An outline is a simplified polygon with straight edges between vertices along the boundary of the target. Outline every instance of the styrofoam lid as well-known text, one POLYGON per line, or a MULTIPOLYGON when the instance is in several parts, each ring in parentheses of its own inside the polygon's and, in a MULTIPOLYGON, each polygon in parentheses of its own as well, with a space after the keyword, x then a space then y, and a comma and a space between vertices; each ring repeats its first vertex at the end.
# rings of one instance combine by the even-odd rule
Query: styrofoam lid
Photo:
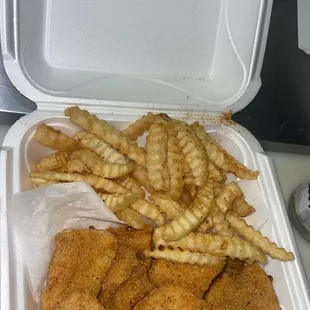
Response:
POLYGON ((1 6, 1 16, 2 46, 5 66, 8 74, 15 86, 27 97, 40 104, 53 102, 78 104, 83 103, 167 109, 177 108, 187 110, 201 109, 211 111, 239 110, 246 106, 255 96, 261 84, 260 74, 269 23, 272 1, 268 0, 182 0, 159 1, 143 0, 95 0, 91 1, 79 0, 55 0, 42 2, 38 0, 18 1, 18 11, 2 0, 6 5, 1 6))

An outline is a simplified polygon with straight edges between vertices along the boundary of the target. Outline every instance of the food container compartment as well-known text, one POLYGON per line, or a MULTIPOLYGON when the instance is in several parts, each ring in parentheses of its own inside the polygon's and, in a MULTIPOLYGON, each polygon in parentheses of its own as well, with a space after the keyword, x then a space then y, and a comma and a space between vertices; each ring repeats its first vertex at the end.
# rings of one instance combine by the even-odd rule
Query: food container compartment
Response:
POLYGON ((38 110, 22 118, 9 130, 0 153, 0 170, 1 224, 0 228, 1 272, 1 309, 25 310, 35 308, 19 243, 7 220, 7 212, 12 194, 32 188, 28 174, 39 158, 53 151, 31 141, 36 127, 43 122, 60 129, 71 136, 80 129, 63 116, 63 111, 68 105, 77 104, 111 123, 121 129, 148 111, 168 113, 172 117, 179 118, 190 122, 198 120, 204 124, 213 137, 234 156, 250 168, 261 171, 258 180, 240 182, 246 198, 257 210, 256 217, 260 216, 261 232, 296 255, 296 261, 283 263, 271 259, 265 269, 274 278, 274 284, 282 309, 289 310, 310 309, 309 295, 295 242, 270 158, 264 154, 257 140, 244 128, 225 119, 221 113, 241 110, 254 98, 261 84, 260 74, 268 31, 272 0, 200 0, 194 1, 106 0, 50 0, 46 1, 34 0, 0 0, 1 43, 5 68, 12 82, 21 93, 36 103, 38 110))
MULTIPOLYGON (((235 157, 250 168, 259 170, 261 174, 258 180, 250 181, 239 181, 249 203, 254 205, 258 212, 254 216, 263 218, 260 229, 263 233, 283 247, 294 252, 296 256, 296 261, 283 263, 276 260, 270 260, 265 269, 273 277, 275 289, 283 309, 308 309, 303 305, 310 305, 308 298, 303 271, 300 266, 300 262, 298 253, 278 186, 277 186, 275 174, 270 158, 264 154, 259 144, 251 134, 240 126, 236 125, 222 117, 207 115, 203 121, 211 135, 235 157)), ((34 168, 34 164, 43 156, 54 151, 33 141, 32 138, 38 125, 43 122, 59 129, 72 136, 82 129, 70 123, 68 119, 63 117, 63 112, 55 111, 37 111, 21 119, 8 133, 3 145, 10 145, 14 151, 3 151, 6 156, 1 156, 3 166, 5 158, 12 164, 7 167, 12 173, 12 189, 13 193, 33 188, 28 175, 29 171, 34 168)), ((23 265, 23 260, 19 245, 14 233, 9 231, 9 235, 3 236, 9 238, 10 258, 7 263, 10 273, 2 269, 1 285, 5 285, 5 277, 10 285, 10 296, 7 301, 11 304, 10 309, 28 309, 30 304, 35 305, 31 298, 31 290, 27 281, 27 275, 23 265)), ((123 129, 137 116, 131 116, 115 114, 101 114, 97 108, 97 115, 109 121, 118 128, 123 129)), ((186 115, 174 115, 190 122, 198 119, 194 117, 190 118, 186 115)), ((139 142, 143 145, 145 140, 141 137, 139 142)), ((2 293, 9 293, 6 286, 2 293)), ((229 176, 230 180, 238 180, 233 176, 229 176)), ((249 219, 249 223, 253 222, 252 215, 249 219)), ((199 119, 203 119, 200 114, 199 119)), ((5 248, 1 248, 5 253, 5 248)))

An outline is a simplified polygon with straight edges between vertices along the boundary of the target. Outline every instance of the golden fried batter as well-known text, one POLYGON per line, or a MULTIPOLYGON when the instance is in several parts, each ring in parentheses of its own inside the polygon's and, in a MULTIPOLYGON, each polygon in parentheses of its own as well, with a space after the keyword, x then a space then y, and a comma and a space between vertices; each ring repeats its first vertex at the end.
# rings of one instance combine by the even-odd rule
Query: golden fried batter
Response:
POLYGON ((86 291, 95 296, 97 296, 101 288, 101 284, 107 273, 114 259, 118 249, 117 238, 107 231, 90 229, 88 230, 65 230, 58 234, 55 239, 56 243, 56 249, 49 267, 47 279, 47 287, 41 295, 42 306, 42 310, 53 310, 57 308, 61 302, 67 298, 74 301, 74 297, 68 297, 73 291, 80 290, 86 291))
POLYGON ((127 226, 123 226, 119 228, 108 228, 107 231, 108 231, 117 237, 119 244, 128 247, 132 248, 138 251, 142 251, 146 249, 150 249, 153 227, 148 225, 145 229, 141 230, 135 230, 127 226))
POLYGON ((222 276, 215 281, 206 295, 205 300, 210 303, 212 310, 239 310, 243 309, 250 310, 281 310, 271 280, 261 267, 257 264, 250 265, 242 267, 239 262, 234 267, 231 263, 229 266, 228 272, 224 272, 222 276))
POLYGON ((102 290, 99 296, 99 301, 109 309, 108 304, 110 300, 119 286, 129 278, 134 267, 139 265, 139 260, 136 251, 128 247, 120 246, 119 251, 107 275, 107 276, 102 285, 102 290))
POLYGON ((182 286, 188 290, 192 291, 198 298, 202 298, 205 292, 209 287, 211 283, 218 275, 221 272, 225 265, 225 260, 215 266, 206 266, 208 265, 201 266, 196 264, 194 265, 172 262, 167 261, 159 259, 153 261, 152 266, 149 272, 149 278, 152 283, 157 286, 164 285, 170 283, 177 284, 182 286))
POLYGON ((100 304, 95 295, 92 294, 86 291, 72 291, 59 305, 56 310, 105 310, 105 308, 100 304))
POLYGON ((131 275, 128 280, 123 283, 116 291, 112 299, 112 305, 111 309, 116 310, 130 310, 137 303, 141 300, 153 289, 153 285, 149 281, 147 277, 148 268, 145 264, 141 264, 133 268, 131 275))
POLYGON ((205 310, 210 309, 207 305, 202 299, 198 299, 194 294, 179 286, 171 284, 169 284, 156 288, 134 307, 134 310, 205 310))
POLYGON ((230 275, 228 276, 238 275, 241 273, 245 266, 246 266, 244 261, 236 259, 227 258, 227 262, 225 267, 223 273, 230 275))

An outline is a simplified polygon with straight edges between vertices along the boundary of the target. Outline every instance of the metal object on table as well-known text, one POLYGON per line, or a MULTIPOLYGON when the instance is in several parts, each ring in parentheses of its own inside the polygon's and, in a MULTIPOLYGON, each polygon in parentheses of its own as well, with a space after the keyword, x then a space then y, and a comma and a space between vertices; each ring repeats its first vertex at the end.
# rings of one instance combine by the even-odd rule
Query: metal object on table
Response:
POLYGON ((303 238, 309 242, 310 242, 310 182, 306 182, 302 184, 295 190, 290 199, 288 213, 291 221, 296 229, 303 238))

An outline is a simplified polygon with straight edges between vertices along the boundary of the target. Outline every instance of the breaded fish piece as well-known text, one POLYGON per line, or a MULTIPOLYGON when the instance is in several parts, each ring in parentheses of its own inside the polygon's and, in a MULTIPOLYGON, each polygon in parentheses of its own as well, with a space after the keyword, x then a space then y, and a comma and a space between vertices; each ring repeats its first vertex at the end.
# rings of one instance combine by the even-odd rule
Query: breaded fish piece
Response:
POLYGON ((55 239, 56 245, 56 249, 49 267, 47 278, 47 287, 41 295, 42 306, 42 310, 52 310, 56 309, 62 301, 69 297, 71 293, 77 290, 86 291, 95 296, 97 296, 101 288, 101 284, 107 273, 116 255, 118 248, 117 238, 109 232, 102 230, 84 229, 82 230, 65 230, 56 235, 55 239))
POLYGON ((198 310, 205 310, 210 309, 207 305, 202 299, 198 299, 193 293, 180 286, 173 284, 169 284, 154 289, 141 301, 132 309, 137 310, 198 310))
POLYGON ((279 310, 281 309, 270 278, 259 265, 255 263, 255 264, 242 267, 238 264, 234 267, 230 264, 228 272, 224 272, 222 276, 216 280, 207 293, 205 299, 211 306, 211 310, 239 310, 243 309, 250 310, 279 310))
POLYGON ((224 269, 223 274, 228 274, 229 276, 238 275, 240 274, 245 267, 246 265, 244 261, 236 259, 227 258, 227 261, 224 269))
POLYGON ((131 275, 128 280, 123 283, 116 291, 112 299, 112 308, 110 309, 117 310, 131 310, 135 304, 141 300, 153 289, 153 285, 149 281, 147 275, 148 269, 146 265, 141 263, 140 265, 133 268, 131 275))
POLYGON ((131 248, 123 246, 119 246, 119 251, 102 285, 102 289, 99 297, 99 301, 109 309, 109 303, 112 297, 119 286, 129 278, 134 267, 139 265, 139 260, 136 251, 131 248))
POLYGON ((123 226, 119 228, 109 228, 106 230, 113 234, 117 238, 120 245, 124 246, 129 247, 136 250, 137 251, 141 251, 141 252, 146 249, 150 249, 151 245, 151 241, 153 229, 153 226, 149 225, 145 229, 141 230, 136 230, 132 228, 127 226, 123 226))
POLYGON ((56 310, 105 310, 105 308, 100 304, 95 295, 92 294, 86 291, 72 291, 59 305, 56 310))
POLYGON ((151 269, 149 271, 149 278, 152 283, 156 286, 160 286, 165 285, 170 283, 182 286, 188 290, 192 291, 198 298, 202 298, 205 292, 209 287, 211 283, 218 275, 223 269, 225 265, 225 261, 220 262, 217 266, 210 266, 206 265, 202 266, 196 264, 192 265, 166 261, 166 260, 159 259, 153 261, 151 269))

